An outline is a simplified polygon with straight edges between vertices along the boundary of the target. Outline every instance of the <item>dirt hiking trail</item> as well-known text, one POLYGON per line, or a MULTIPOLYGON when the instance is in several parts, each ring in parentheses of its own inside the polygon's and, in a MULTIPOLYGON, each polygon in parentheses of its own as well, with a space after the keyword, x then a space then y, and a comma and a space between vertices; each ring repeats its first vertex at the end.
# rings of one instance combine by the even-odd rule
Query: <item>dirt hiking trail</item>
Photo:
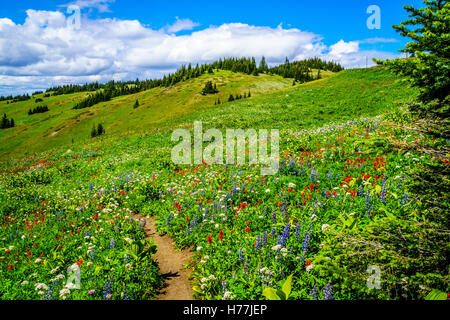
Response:
POLYGON ((183 267, 191 260, 193 253, 188 249, 181 251, 177 251, 175 244, 171 238, 167 235, 161 236, 156 230, 156 219, 154 216, 147 219, 145 231, 148 238, 153 238, 158 249, 154 257, 158 262, 160 270, 165 282, 163 287, 157 295, 156 300, 193 300, 193 291, 189 280, 190 270, 183 267))

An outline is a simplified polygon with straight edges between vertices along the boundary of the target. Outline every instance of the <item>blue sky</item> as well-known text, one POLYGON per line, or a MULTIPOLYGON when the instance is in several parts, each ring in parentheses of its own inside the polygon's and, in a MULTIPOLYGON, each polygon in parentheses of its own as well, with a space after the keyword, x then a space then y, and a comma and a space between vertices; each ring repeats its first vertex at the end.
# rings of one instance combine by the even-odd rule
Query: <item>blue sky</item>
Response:
POLYGON ((407 41, 391 28, 407 17, 403 4, 421 6, 422 2, 418 0, 404 1, 391 0, 307 1, 169 1, 108 0, 40 1, 23 0, 19 1, 3 1, 0 10, 0 50, 3 44, 5 50, 0 55, 0 95, 47 87, 61 81, 78 83, 93 80, 105 81, 111 78, 117 79, 155 77, 174 70, 182 63, 192 61, 202 63, 226 55, 240 56, 244 53, 257 56, 266 55, 273 64, 282 62, 284 56, 296 59, 313 56, 336 60, 348 67, 365 67, 365 57, 394 58, 407 41), (81 30, 68 30, 63 20, 69 16, 66 11, 68 4, 79 5, 81 12, 81 30), (370 15, 365 12, 370 5, 378 5, 381 11, 381 29, 368 29, 366 23, 370 15), (224 39, 216 42, 210 39, 224 39))

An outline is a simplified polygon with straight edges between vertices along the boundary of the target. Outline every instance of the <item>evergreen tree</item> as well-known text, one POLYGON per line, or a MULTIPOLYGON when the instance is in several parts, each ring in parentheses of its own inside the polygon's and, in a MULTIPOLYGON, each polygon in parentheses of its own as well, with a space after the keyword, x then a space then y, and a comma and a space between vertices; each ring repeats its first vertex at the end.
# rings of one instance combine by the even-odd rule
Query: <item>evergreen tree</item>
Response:
MULTIPOLYGON (((425 112, 441 114, 440 117, 448 116, 448 109, 449 101, 445 99, 450 91, 450 40, 449 36, 450 32, 450 3, 443 0, 424 0, 425 8, 417 9, 412 6, 403 6, 413 19, 406 20, 399 25, 394 25, 393 28, 403 36, 407 37, 412 39, 401 52, 409 53, 411 57, 407 59, 386 60, 384 64, 396 73, 401 75, 407 77, 413 86, 419 88, 420 92, 419 100, 428 105, 424 107, 414 106, 415 110, 425 112), (435 99, 438 104, 428 104, 435 99), (415 29, 409 29, 408 26, 415 26, 415 29)), ((382 61, 375 60, 378 64, 382 61)))
POLYGON ((267 64, 264 56, 262 56, 262 57, 259 68, 259 72, 267 72, 268 70, 268 66, 267 64))
POLYGON ((97 130, 95 124, 94 124, 92 129, 91 132, 91 137, 93 138, 97 136, 97 130))
POLYGON ((132 107, 135 109, 139 107, 140 106, 138 98, 135 102, 134 106, 132 107))
POLYGON ((1 121, 0 125, 0 129, 4 129, 11 128, 15 126, 14 120, 12 119, 10 120, 8 119, 6 114, 5 113, 1 121))
POLYGON ((204 95, 210 94, 214 94, 220 92, 217 89, 216 85, 215 83, 213 87, 212 81, 208 81, 205 85, 205 86, 202 90, 201 94, 204 95))
POLYGON ((231 102, 235 100, 235 99, 231 93, 228 100, 228 102, 231 102))
POLYGON ((105 131, 102 124, 100 123, 99 122, 97 129, 97 135, 101 135, 105 133, 105 131))

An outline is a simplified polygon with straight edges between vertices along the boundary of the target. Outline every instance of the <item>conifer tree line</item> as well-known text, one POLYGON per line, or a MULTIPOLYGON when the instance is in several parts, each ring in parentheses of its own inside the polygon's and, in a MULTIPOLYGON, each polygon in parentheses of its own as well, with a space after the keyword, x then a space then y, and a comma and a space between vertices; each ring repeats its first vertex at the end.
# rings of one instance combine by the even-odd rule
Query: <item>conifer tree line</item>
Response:
POLYGON ((251 93, 249 92, 248 96, 245 92, 244 96, 240 95, 242 94, 236 94, 234 97, 233 94, 230 94, 229 99, 228 97, 228 102, 231 102, 236 100, 245 99, 251 97, 251 93))
POLYGON ((31 115, 39 113, 44 113, 49 111, 49 109, 47 105, 43 106, 39 106, 33 109, 29 109, 28 114, 29 115, 31 115))
POLYGON ((8 119, 6 114, 4 114, 1 121, 0 125, 0 129, 4 129, 11 128, 15 126, 14 120, 11 118, 10 120, 8 119))
POLYGON ((6 96, 0 96, 0 101, 8 101, 11 103, 23 101, 26 101, 32 98, 27 94, 23 94, 25 95, 20 95, 14 96, 10 95, 5 97, 6 96))
MULTIPOLYGON (((251 97, 251 93, 249 90, 248 94, 246 93, 243 94, 245 95, 239 94, 234 94, 236 95, 230 94, 227 101, 230 102, 237 100, 249 98, 251 97)), ((215 102, 215 105, 219 105, 223 103, 222 102, 219 97, 215 102)))
POLYGON ((220 59, 217 61, 213 62, 210 66, 215 69, 232 71, 233 72, 241 72, 250 75, 254 75, 256 76, 260 73, 257 67, 255 57, 252 58, 230 58, 220 59))
POLYGON ((335 72, 339 72, 343 70, 343 67, 339 64, 335 62, 331 61, 324 61, 318 58, 313 58, 300 61, 289 62, 288 58, 286 58, 285 63, 281 65, 268 69, 269 74, 277 74, 285 78, 293 78, 298 82, 302 83, 310 81, 321 78, 320 70, 330 71, 335 72), (312 69, 317 69, 318 71, 316 76, 313 74, 312 69))

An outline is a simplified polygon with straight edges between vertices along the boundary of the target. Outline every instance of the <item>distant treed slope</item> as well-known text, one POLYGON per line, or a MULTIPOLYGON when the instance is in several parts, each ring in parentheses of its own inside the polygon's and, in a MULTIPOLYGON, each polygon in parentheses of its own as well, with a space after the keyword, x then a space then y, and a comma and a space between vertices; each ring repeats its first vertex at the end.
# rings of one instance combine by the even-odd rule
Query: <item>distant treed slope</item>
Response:
MULTIPOLYGON (((257 76, 261 73, 266 72, 273 74, 277 74, 285 78, 295 78, 295 81, 302 83, 314 80, 320 78, 320 71, 315 77, 312 73, 312 69, 337 72, 343 70, 339 64, 322 60, 318 58, 307 59, 290 63, 287 59, 285 63, 277 67, 269 68, 263 56, 258 68, 255 58, 230 58, 220 59, 210 64, 197 65, 193 68, 191 64, 187 66, 183 65, 179 70, 160 79, 140 81, 138 78, 134 81, 111 81, 105 84, 100 84, 97 82, 81 85, 68 85, 52 87, 46 90, 46 96, 53 95, 53 96, 83 92, 95 92, 73 107, 76 109, 82 109, 90 107, 100 102, 108 101, 112 98, 120 96, 132 94, 158 87, 167 87, 172 86, 180 82, 195 78, 207 73, 212 74, 214 69, 221 70, 227 70, 235 72, 241 72, 250 75, 257 76)), ((12 102, 23 101, 31 98, 27 95, 13 97, 0 97, 0 101, 9 100, 12 102)))
MULTIPOLYGON (((383 68, 347 70, 324 79, 290 87, 268 94, 260 95, 250 99, 232 102, 215 107, 201 108, 176 120, 179 125, 185 125, 192 124, 194 120, 202 120, 205 127, 224 128, 254 128, 298 130, 323 126, 331 122, 339 123, 367 116, 375 116, 387 111, 391 111, 399 108, 399 102, 405 102, 412 101, 417 95, 418 91, 405 85, 401 78, 383 68)), ((163 125, 167 126, 174 125, 174 121, 163 125)))
MULTIPOLYGON (((174 73, 157 80, 152 80, 128 82, 116 82, 112 81, 100 87, 105 90, 92 94, 87 98, 76 105, 74 109, 82 109, 90 107, 100 102, 105 102, 115 97, 131 94, 151 89, 157 87, 168 87, 187 80, 198 77, 206 73, 213 74, 213 70, 228 70, 234 72, 241 72, 250 75, 257 76, 263 72, 268 72, 271 74, 277 74, 285 78, 292 78, 301 83, 312 81, 320 78, 320 70, 315 77, 312 73, 312 69, 337 72, 344 69, 338 64, 333 62, 329 62, 316 58, 298 61, 291 63, 286 58, 286 62, 280 66, 269 69, 263 56, 259 67, 257 67, 255 58, 232 58, 220 59, 210 64, 198 65, 193 69, 190 63, 187 67, 184 64, 179 70, 174 73)), ((64 88, 52 88, 58 92, 65 92, 64 88)), ((85 88, 89 89, 97 87, 97 85, 90 86, 86 84, 85 88)), ((74 87, 68 87, 69 94, 71 89, 77 89, 74 87)))
POLYGON ((16 121, 16 127, 0 133, 0 159, 15 158, 20 156, 63 146, 71 147, 73 138, 74 143, 80 143, 84 141, 90 141, 92 127, 100 123, 104 125, 108 136, 125 132, 148 130, 149 126, 157 126, 159 122, 169 119, 176 119, 182 114, 189 113, 202 106, 212 106, 219 98, 223 103, 227 100, 230 94, 236 95, 251 92, 252 96, 257 96, 261 94, 288 87, 292 84, 291 80, 285 79, 279 76, 263 74, 257 77, 240 73, 234 73, 230 71, 215 71, 211 74, 208 72, 197 78, 190 79, 169 87, 156 87, 145 91, 113 98, 109 101, 99 103, 88 109, 79 110, 73 108, 90 95, 85 92, 81 92, 55 96, 44 97, 44 93, 34 95, 33 99, 12 104, 5 101, 0 102, 0 114, 6 113, 16 121), (203 96, 201 92, 208 80, 217 85, 219 93, 203 96), (47 106, 50 111, 29 116, 28 111, 40 105, 35 103, 35 99, 42 99, 41 103, 47 106), (134 108, 137 99, 139 102, 139 108, 134 108))
POLYGON ((284 79, 277 75, 262 74, 258 77, 229 71, 214 71, 167 88, 159 87, 100 103, 87 110, 73 110, 74 106, 86 97, 86 93, 78 93, 46 98, 44 102, 49 108, 49 112, 28 117, 28 111, 32 105, 36 105, 33 100, 20 102, 13 105, 0 102, 0 114, 6 113, 15 119, 17 127, 1 131, 0 140, 0 159, 12 159, 55 148, 71 148, 72 144, 84 144, 92 142, 90 135, 93 126, 101 123, 105 128, 107 133, 102 139, 114 139, 129 135, 156 130, 166 130, 180 126, 191 126, 195 120, 203 120, 204 127, 227 128, 270 128, 298 130, 304 128, 316 127, 331 122, 341 122, 365 116, 377 115, 385 111, 397 108, 397 102, 410 101, 418 91, 408 87, 394 74, 382 68, 349 70, 335 74, 326 78, 292 87, 291 79, 284 79), (203 96, 201 92, 208 80, 217 85, 219 93, 203 96), (229 94, 243 94, 251 90, 252 98, 226 103, 229 94), (222 100, 223 104, 214 106, 216 99, 222 100), (134 108, 135 101, 139 99, 139 108, 134 108))
POLYGON ((342 66, 336 62, 330 61, 325 61, 318 58, 314 58, 298 61, 291 62, 286 58, 285 63, 281 65, 267 69, 270 73, 277 74, 285 78, 293 78, 297 81, 301 83, 307 82, 321 78, 321 70, 325 71, 338 72, 344 70, 342 66), (313 74, 313 69, 318 70, 317 74, 313 74))

